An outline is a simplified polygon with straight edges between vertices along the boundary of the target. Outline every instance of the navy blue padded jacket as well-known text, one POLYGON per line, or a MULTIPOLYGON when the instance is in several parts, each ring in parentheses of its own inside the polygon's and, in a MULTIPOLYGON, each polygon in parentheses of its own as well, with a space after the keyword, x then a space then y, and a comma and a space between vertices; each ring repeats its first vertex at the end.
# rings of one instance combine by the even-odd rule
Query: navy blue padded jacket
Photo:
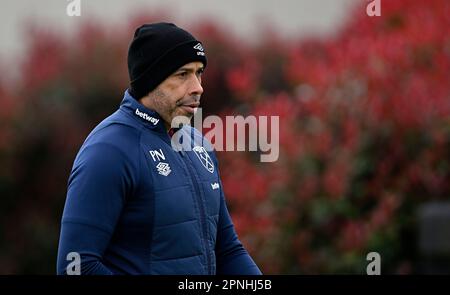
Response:
POLYGON ((262 274, 239 240, 229 215, 219 174, 217 159, 214 153, 197 142, 204 137, 197 130, 189 126, 183 127, 179 132, 187 133, 194 137, 196 142, 192 151, 175 151, 171 145, 171 139, 165 128, 162 118, 155 112, 146 108, 126 92, 119 109, 99 124, 86 139, 77 155, 69 178, 67 196, 62 219, 57 261, 57 274, 64 274, 72 258, 70 252, 78 252, 81 262, 81 274, 242 274, 247 275, 262 274))

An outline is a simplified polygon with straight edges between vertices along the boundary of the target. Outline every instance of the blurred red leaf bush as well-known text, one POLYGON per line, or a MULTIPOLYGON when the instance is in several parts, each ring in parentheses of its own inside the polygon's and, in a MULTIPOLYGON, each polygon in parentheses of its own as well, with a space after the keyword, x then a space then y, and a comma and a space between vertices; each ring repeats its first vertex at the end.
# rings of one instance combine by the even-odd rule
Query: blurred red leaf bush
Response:
MULTIPOLYGON (((416 207, 425 201, 449 199, 450 91, 448 80, 450 72, 450 2, 443 0, 383 1, 382 17, 368 17, 363 6, 356 7, 345 26, 333 38, 284 40, 271 33, 256 45, 240 40, 213 22, 202 22, 190 28, 204 43, 210 59, 204 80, 205 92, 202 104, 207 113, 280 116, 280 157, 275 163, 260 163, 258 153, 219 152, 223 182, 234 222, 241 239, 265 273, 365 273, 365 254, 377 250, 382 256, 383 273, 405 273, 418 271, 418 251, 416 245, 416 207)), ((21 79, 14 85, 0 85, 0 191, 1 197, 0 216, 0 273, 54 273, 59 224, 65 197, 67 179, 74 157, 84 138, 95 125, 117 107, 127 86, 126 51, 136 23, 111 33, 96 23, 80 28, 77 35, 66 39, 57 34, 37 29, 30 30, 28 50, 23 62, 21 79)), ((141 17, 142 22, 151 22, 154 17, 141 17)))

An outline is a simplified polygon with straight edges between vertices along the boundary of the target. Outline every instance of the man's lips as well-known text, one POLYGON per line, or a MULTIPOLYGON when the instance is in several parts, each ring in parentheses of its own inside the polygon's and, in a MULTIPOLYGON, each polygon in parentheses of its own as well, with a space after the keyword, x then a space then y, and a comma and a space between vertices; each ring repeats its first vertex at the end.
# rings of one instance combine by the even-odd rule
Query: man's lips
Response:
POLYGON ((198 103, 193 103, 189 104, 183 104, 183 106, 188 106, 194 108, 199 107, 200 104, 198 103))
POLYGON ((194 114, 196 110, 199 106, 201 104, 197 103, 191 103, 189 104, 182 104, 180 107, 182 108, 189 113, 190 113, 194 114))

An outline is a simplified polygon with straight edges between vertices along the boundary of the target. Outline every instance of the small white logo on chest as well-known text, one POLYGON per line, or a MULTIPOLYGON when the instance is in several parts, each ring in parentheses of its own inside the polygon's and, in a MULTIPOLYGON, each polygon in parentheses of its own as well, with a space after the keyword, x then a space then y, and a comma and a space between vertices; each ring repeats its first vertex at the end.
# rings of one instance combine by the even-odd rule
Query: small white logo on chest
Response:
POLYGON ((219 189, 219 185, 216 181, 215 183, 211 183, 211 186, 213 190, 219 189))
POLYGON ((168 176, 171 172, 171 171, 170 167, 168 163, 160 162, 156 165, 156 166, 158 173, 164 176, 168 176))
POLYGON ((150 150, 149 153, 152 158, 154 162, 158 162, 158 164, 156 166, 157 170, 160 175, 167 176, 171 173, 171 169, 169 164, 164 162, 162 162, 162 160, 166 160, 165 156, 161 148, 158 150, 150 150))
POLYGON ((214 173, 214 167, 213 162, 208 153, 203 146, 195 146, 193 149, 193 150, 205 169, 211 173, 214 173))

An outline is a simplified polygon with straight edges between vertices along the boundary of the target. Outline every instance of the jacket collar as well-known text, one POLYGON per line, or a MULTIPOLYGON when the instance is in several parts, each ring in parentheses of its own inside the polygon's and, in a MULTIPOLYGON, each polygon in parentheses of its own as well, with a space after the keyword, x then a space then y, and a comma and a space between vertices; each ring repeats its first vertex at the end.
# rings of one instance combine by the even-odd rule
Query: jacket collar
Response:
POLYGON ((120 109, 127 113, 134 118, 141 124, 155 131, 167 133, 165 126, 164 121, 161 117, 157 112, 147 108, 136 100, 129 93, 127 89, 124 94, 124 97, 120 105, 120 109))

